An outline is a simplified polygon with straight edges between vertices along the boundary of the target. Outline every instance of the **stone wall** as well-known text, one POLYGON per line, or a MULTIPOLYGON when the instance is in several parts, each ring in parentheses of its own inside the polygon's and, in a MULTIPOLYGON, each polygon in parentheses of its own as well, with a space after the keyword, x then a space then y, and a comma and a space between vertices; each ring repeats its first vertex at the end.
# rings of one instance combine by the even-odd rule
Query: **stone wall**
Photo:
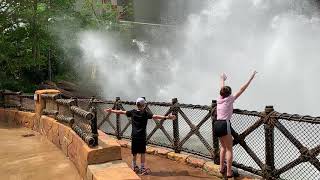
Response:
POLYGON ((112 179, 126 179, 139 180, 140 178, 129 168, 127 164, 122 161, 121 152, 121 147, 116 140, 108 139, 104 133, 99 132, 99 144, 97 147, 91 148, 69 127, 48 116, 41 115, 41 111, 43 110, 44 106, 43 100, 41 100, 41 94, 50 93, 58 93, 55 91, 37 91, 38 99, 36 102, 36 108, 35 113, 19 111, 12 109, 0 109, 0 121, 6 122, 13 127, 26 127, 38 132, 54 144, 73 162, 79 173, 84 179, 93 180, 97 180, 110 179, 110 174, 112 175, 112 179), (127 172, 125 173, 116 173, 118 172, 127 172), (105 175, 109 173, 109 177, 105 175))

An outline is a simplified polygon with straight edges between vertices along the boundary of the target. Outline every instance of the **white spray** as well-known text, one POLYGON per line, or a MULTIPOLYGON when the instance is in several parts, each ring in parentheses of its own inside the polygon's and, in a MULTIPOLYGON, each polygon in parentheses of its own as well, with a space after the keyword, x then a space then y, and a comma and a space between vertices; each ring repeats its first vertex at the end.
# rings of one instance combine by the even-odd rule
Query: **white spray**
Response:
POLYGON ((264 1, 260 0, 218 0, 208 3, 207 8, 196 14, 191 14, 185 24, 168 30, 163 30, 157 27, 144 27, 145 39, 133 38, 130 42, 138 46, 139 54, 121 47, 117 36, 111 33, 91 31, 79 33, 79 43, 83 53, 83 62, 96 64, 97 70, 97 79, 103 87, 103 95, 110 100, 119 95, 123 99, 133 100, 137 97, 144 96, 151 101, 167 101, 176 96, 180 102, 191 103, 209 104, 211 100, 217 98, 219 89, 219 74, 225 72, 229 77, 228 84, 236 91, 246 81, 253 70, 257 70, 259 74, 247 91, 239 100, 236 105, 237 108, 262 111, 265 105, 274 105, 277 111, 295 113, 316 115, 320 113, 317 105, 320 95, 316 92, 319 87, 317 78, 320 73, 316 70, 319 66, 320 19, 313 6, 307 2, 283 0, 264 1))

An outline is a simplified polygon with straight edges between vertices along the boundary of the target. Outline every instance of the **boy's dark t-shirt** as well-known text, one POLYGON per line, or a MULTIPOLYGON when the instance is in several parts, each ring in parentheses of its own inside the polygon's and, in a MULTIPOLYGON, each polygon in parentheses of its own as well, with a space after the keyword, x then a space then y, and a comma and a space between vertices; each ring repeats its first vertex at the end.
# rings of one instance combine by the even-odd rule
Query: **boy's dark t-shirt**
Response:
POLYGON ((133 139, 134 138, 145 139, 146 137, 146 128, 148 120, 148 119, 152 119, 153 115, 153 114, 145 110, 142 111, 134 109, 135 110, 127 111, 126 113, 127 117, 131 117, 132 121, 132 131, 131 135, 133 139))

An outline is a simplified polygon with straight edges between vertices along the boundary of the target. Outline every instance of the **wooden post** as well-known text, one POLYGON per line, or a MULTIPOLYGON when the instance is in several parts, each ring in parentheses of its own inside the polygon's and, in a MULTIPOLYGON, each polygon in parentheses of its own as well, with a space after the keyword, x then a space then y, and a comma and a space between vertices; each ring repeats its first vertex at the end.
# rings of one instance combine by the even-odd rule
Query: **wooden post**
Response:
POLYGON ((213 160, 215 164, 220 164, 220 155, 219 140, 217 136, 216 136, 214 132, 215 122, 217 120, 216 111, 217 102, 216 100, 212 100, 211 108, 212 114, 211 113, 212 121, 212 129, 213 147, 214 151, 213 160))
MULTIPOLYGON (((116 114, 116 130, 117 128, 116 133, 117 139, 120 140, 121 138, 121 123, 120 114, 116 114)), ((120 110, 120 97, 116 97, 116 101, 115 108, 116 110, 120 110)))
POLYGON ((5 90, 1 90, 0 93, 0 107, 4 107, 2 108, 6 107, 4 106, 5 104, 4 91, 5 90))
POLYGON ((19 104, 18 107, 20 111, 23 105, 23 101, 22 92, 21 91, 17 93, 17 95, 19 98, 19 104))
POLYGON ((91 129, 95 142, 94 146, 98 145, 98 135, 97 120, 97 112, 96 105, 94 102, 93 104, 94 98, 91 98, 91 103, 90 101, 91 105, 90 112, 92 112, 94 115, 94 117, 91 122, 91 129))
POLYGON ((270 117, 267 116, 274 111, 274 110, 273 106, 266 106, 265 109, 265 114, 266 118, 264 122, 265 138, 265 152, 266 166, 264 170, 264 178, 269 179, 273 178, 274 170, 275 172, 274 153, 274 119, 270 117))
POLYGON ((173 123, 173 132, 174 140, 173 138, 174 143, 173 144, 175 152, 176 153, 180 153, 181 151, 181 149, 179 143, 180 143, 179 128, 178 111, 179 106, 178 101, 178 99, 177 98, 173 98, 172 101, 172 107, 170 108, 173 108, 172 114, 176 116, 177 119, 172 121, 173 123))

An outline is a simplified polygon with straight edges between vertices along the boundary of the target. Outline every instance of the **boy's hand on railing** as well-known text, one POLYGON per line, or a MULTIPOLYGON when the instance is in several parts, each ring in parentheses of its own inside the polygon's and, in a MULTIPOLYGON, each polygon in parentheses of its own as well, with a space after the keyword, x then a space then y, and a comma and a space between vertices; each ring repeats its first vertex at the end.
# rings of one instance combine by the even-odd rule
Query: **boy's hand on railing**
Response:
POLYGON ((107 113, 109 113, 113 110, 110 108, 106 108, 108 109, 104 109, 104 111, 107 113))
POLYGON ((178 118, 174 115, 168 115, 168 119, 176 120, 178 118))

